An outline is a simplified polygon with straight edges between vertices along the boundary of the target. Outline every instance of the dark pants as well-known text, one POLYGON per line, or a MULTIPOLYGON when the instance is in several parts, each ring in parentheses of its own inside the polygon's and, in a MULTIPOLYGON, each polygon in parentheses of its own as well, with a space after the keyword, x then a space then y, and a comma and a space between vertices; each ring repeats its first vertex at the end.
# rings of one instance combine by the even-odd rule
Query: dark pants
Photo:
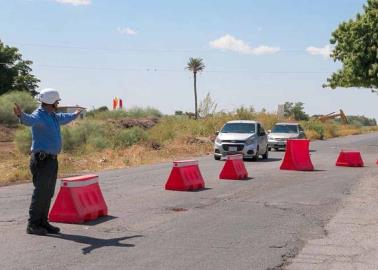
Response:
POLYGON ((47 222, 48 214, 52 198, 54 194, 55 187, 57 176, 58 167, 58 163, 56 157, 41 154, 37 153, 31 153, 30 168, 33 177, 33 181, 34 189, 29 210, 29 224, 38 225, 42 224, 47 222))

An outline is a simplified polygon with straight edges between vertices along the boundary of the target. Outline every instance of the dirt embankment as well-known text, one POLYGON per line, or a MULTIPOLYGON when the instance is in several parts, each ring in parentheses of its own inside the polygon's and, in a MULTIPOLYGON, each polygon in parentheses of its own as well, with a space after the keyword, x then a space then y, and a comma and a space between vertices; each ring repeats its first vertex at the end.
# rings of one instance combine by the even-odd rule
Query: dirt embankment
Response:
POLYGON ((149 129, 153 127, 158 123, 159 119, 157 118, 146 118, 136 119, 124 118, 126 119, 115 120, 111 120, 117 127, 122 128, 126 128, 139 127, 145 129, 149 129))

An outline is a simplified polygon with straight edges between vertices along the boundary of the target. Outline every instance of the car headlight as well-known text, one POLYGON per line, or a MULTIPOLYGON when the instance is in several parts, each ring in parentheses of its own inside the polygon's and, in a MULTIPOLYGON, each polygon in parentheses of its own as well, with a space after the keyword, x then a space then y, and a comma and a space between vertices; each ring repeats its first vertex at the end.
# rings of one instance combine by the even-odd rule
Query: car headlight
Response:
POLYGON ((222 141, 217 137, 215 140, 216 143, 220 144, 222 141))
POLYGON ((246 144, 249 145, 253 144, 255 141, 253 138, 248 139, 246 140, 246 144))

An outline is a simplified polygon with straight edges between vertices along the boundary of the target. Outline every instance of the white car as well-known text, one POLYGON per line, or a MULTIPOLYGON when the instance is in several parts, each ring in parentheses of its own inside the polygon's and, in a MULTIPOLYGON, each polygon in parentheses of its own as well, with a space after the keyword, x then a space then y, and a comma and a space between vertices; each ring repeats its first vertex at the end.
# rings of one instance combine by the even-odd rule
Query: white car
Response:
POLYGON ((242 154, 245 159, 257 160, 260 154, 264 160, 268 158, 268 144, 267 135, 262 125, 258 121, 238 120, 227 122, 219 132, 217 132, 217 136, 214 143, 214 156, 215 160, 220 160, 221 158, 231 154, 242 154))
POLYGON ((268 146, 270 151, 273 147, 276 151, 280 148, 286 148, 286 141, 289 139, 302 139, 306 138, 306 136, 302 127, 297 123, 277 123, 272 129, 270 133, 268 130, 268 146))

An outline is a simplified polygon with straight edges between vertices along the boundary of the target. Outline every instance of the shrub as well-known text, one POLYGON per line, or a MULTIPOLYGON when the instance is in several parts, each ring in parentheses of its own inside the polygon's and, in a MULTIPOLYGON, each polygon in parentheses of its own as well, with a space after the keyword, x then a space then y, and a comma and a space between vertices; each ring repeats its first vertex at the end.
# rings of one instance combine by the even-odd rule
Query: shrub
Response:
POLYGON ((16 147, 19 152, 24 154, 28 154, 29 153, 31 148, 31 144, 32 138, 30 129, 25 127, 21 127, 23 128, 18 129, 15 134, 15 141, 16 147))
POLYGON ((31 113, 33 111, 37 108, 37 102, 28 92, 24 92, 14 91, 16 92, 11 92, 0 96, 0 123, 10 126, 18 124, 18 118, 14 115, 13 108, 15 103, 19 104, 22 109, 27 113, 31 113))
POLYGON ((162 115, 162 113, 157 109, 150 107, 143 108, 139 107, 134 107, 127 111, 128 116, 133 118, 152 117, 160 118, 162 115))
POLYGON ((67 151, 68 152, 74 150, 76 146, 76 144, 73 137, 72 133, 70 129, 66 127, 63 127, 61 131, 62 133, 62 145, 63 151, 67 151))
MULTIPOLYGON (((151 129, 149 131, 149 138, 159 144, 163 144, 167 141, 169 141, 175 138, 177 129, 174 127, 177 127, 175 120, 171 117, 164 117, 158 124, 151 129)), ((180 116, 176 118, 185 118, 180 116)))
POLYGON ((106 106, 102 106, 96 109, 93 109, 87 112, 86 116, 89 117, 95 117, 95 115, 102 112, 106 112, 109 111, 108 107, 106 106))
POLYGON ((98 122, 94 121, 87 120, 81 122, 77 126, 63 127, 62 130, 63 150, 67 152, 82 149, 80 150, 93 149, 101 149, 105 148, 110 145, 106 130, 102 124, 98 122))
POLYGON ((329 123, 325 124, 325 134, 324 132, 325 138, 331 138, 338 137, 338 132, 339 128, 336 124, 332 123, 329 123))
POLYGON ((363 116, 347 116, 349 122, 354 125, 359 126, 376 126, 377 124, 376 119, 372 118, 370 118, 363 116))
POLYGON ((256 120, 261 122, 263 127, 267 130, 273 129, 272 128, 276 123, 280 121, 279 117, 275 114, 263 113, 258 113, 255 118, 256 120))
POLYGON ((112 110, 110 111, 103 111, 97 112, 93 114, 93 118, 101 120, 116 119, 126 118, 128 115, 126 111, 124 110, 112 110))
POLYGON ((314 120, 309 120, 311 121, 302 122, 302 126, 304 127, 306 135, 309 130, 310 132, 308 133, 312 133, 311 131, 315 132, 317 135, 317 137, 312 139, 320 139, 320 140, 324 139, 325 131, 324 124, 318 121, 314 120))
POLYGON ((95 133, 90 135, 87 141, 87 150, 101 150, 109 147, 110 145, 110 143, 106 136, 102 135, 104 134, 99 134, 95 133))
POLYGON ((134 107, 130 109, 126 111, 127 110, 113 110, 109 111, 104 109, 100 110, 100 108, 89 112, 89 116, 99 120, 116 119, 120 119, 129 117, 132 118, 140 118, 151 117, 160 118, 163 114, 158 110, 154 108, 149 107, 145 108, 138 107, 134 107))
POLYGON ((117 148, 125 148, 133 145, 141 141, 143 141, 147 139, 147 133, 143 129, 138 127, 133 127, 135 128, 126 129, 122 130, 115 135, 114 142, 114 147, 117 148))
POLYGON ((254 109, 251 105, 249 108, 242 106, 236 109, 236 119, 243 120, 254 120, 256 116, 256 114, 254 109))

